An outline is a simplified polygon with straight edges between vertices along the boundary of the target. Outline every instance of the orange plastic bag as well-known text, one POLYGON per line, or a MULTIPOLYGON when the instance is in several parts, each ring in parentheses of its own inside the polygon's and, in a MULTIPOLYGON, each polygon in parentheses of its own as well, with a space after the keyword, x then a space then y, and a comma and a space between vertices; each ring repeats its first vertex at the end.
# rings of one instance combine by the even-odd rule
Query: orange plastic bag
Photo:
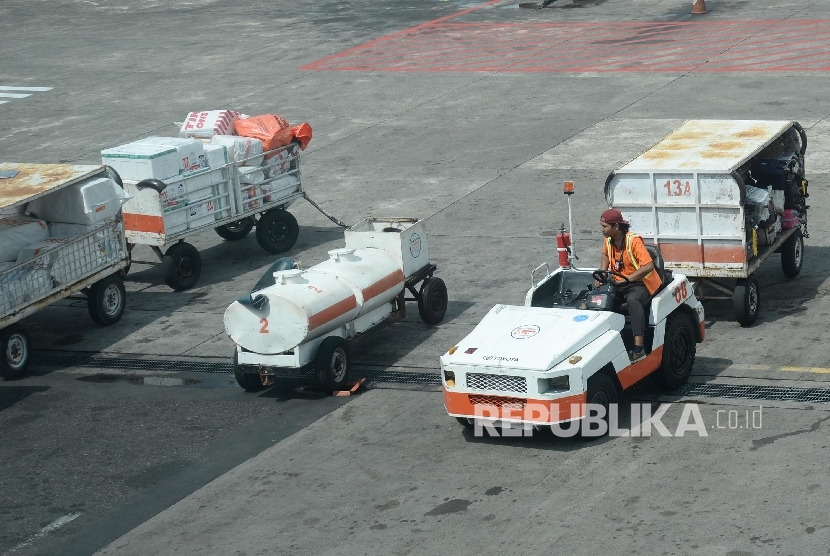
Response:
POLYGON ((299 125, 291 128, 293 140, 299 143, 300 149, 304 150, 312 138, 312 127, 307 123, 303 123, 299 125))
POLYGON ((234 122, 234 132, 240 136, 258 139, 262 141, 264 151, 269 151, 289 144, 293 139, 292 129, 286 120, 279 115, 271 114, 267 114, 243 119, 239 119, 234 122))

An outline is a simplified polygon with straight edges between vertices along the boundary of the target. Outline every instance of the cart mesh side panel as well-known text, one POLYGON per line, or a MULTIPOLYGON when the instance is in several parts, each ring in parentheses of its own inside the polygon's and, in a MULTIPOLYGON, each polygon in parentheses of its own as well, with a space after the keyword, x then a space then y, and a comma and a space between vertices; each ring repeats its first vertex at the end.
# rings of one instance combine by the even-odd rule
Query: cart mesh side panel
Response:
POLYGON ((525 377, 515 376, 509 376, 474 373, 468 373, 466 376, 466 384, 467 388, 482 390, 490 390, 510 392, 527 393, 527 383, 525 377))
POLYGON ((239 189, 241 204, 241 212, 248 212, 274 203, 290 195, 298 190, 300 184, 299 167, 299 156, 300 150, 297 144, 291 144, 266 153, 265 159, 259 167, 248 167, 238 163, 239 189))
POLYGON ((117 221, 106 225, 82 236, 67 238, 52 237, 42 242, 45 246, 36 250, 32 257, 0 272, 0 317, 6 316, 57 291, 64 289, 119 261, 125 257, 125 247, 121 221, 117 221))

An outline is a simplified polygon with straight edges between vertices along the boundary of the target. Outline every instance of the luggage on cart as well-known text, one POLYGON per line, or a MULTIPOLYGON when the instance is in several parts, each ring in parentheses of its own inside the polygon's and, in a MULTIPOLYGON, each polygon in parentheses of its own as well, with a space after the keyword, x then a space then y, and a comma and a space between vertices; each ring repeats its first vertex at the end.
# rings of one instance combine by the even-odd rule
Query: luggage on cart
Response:
POLYGON ((692 120, 686 122, 650 149, 608 176, 604 191, 609 205, 619 209, 631 224, 631 229, 659 246, 666 268, 687 275, 695 285, 698 299, 732 299, 737 321, 744 326, 752 325, 758 317, 761 299, 759 284, 753 273, 771 254, 780 253, 783 272, 790 278, 798 275, 803 264, 804 240, 807 235, 808 184, 804 167, 807 138, 804 129, 796 121, 716 120, 692 120), (723 281, 734 279, 734 286, 723 281))
POLYGON ((57 164, 0 164, 0 191, 0 310, 0 376, 7 379, 19 377, 27 370, 31 351, 29 337, 19 321, 56 301, 78 292, 86 293, 89 313, 93 320, 103 326, 114 324, 121 318, 126 305, 126 294, 119 272, 128 265, 128 254, 121 217, 121 206, 128 198, 119 185, 120 177, 110 168, 99 166, 80 166, 57 164))

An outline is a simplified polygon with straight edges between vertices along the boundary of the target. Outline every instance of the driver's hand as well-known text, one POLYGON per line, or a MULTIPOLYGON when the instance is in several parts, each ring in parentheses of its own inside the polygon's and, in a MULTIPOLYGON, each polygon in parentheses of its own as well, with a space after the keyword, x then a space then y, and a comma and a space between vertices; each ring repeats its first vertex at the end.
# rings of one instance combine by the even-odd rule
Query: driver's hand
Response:
POLYGON ((594 283, 594 287, 595 289, 600 287, 602 285, 600 281, 599 280, 595 280, 594 283))

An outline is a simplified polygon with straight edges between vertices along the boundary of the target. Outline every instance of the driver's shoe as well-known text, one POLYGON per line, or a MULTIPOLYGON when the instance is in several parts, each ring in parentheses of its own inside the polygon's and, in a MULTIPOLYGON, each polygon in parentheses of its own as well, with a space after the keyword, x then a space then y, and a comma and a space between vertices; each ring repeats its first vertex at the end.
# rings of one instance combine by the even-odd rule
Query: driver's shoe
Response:
POLYGON ((628 352, 629 357, 631 363, 634 363, 646 357, 646 354, 644 350, 640 351, 641 352, 636 352, 632 350, 628 352))

